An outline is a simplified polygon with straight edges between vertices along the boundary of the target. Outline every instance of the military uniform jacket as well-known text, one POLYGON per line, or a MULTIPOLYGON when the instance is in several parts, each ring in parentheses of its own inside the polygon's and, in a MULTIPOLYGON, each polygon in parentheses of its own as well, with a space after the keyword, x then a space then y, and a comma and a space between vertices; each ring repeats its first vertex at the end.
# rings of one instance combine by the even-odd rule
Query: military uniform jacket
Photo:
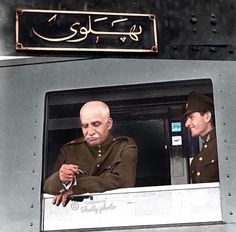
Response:
POLYGON ((190 168, 192 183, 199 183, 214 182, 218 182, 219 180, 218 158, 217 152, 216 135, 215 129, 211 131, 202 138, 203 140, 203 146, 200 152, 192 161, 190 168))
POLYGON ((90 146, 83 138, 75 140, 63 146, 60 151, 58 158, 53 169, 53 174, 46 179, 44 183, 44 192, 55 195, 60 193, 65 188, 59 178, 59 170, 62 164, 73 164, 78 165, 80 170, 83 172, 76 176, 76 180, 77 184, 72 187, 75 194, 101 192, 124 187, 131 187, 135 185, 137 158, 137 147, 133 139, 126 137, 114 137, 110 135, 104 144, 94 147, 90 146))

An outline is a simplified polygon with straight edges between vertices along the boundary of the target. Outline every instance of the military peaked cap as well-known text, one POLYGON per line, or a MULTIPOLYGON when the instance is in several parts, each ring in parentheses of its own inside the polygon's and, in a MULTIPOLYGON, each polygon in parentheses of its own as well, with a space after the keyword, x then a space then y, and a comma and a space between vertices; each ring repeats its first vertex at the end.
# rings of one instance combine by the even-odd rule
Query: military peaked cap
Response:
POLYGON ((184 114, 185 116, 190 113, 197 112, 202 112, 209 111, 212 113, 214 113, 214 104, 212 98, 209 97, 200 93, 192 91, 189 95, 188 98, 186 105, 186 110, 184 114))

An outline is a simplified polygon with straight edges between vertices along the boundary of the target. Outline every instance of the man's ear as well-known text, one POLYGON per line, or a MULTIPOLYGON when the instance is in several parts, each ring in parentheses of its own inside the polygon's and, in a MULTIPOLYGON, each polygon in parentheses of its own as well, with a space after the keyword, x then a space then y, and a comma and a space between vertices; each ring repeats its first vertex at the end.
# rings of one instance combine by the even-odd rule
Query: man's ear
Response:
POLYGON ((205 113, 205 116, 206 122, 210 122, 212 118, 212 113, 209 111, 205 113))
POLYGON ((113 119, 110 117, 109 117, 107 122, 108 128, 109 129, 111 129, 113 125, 113 119))

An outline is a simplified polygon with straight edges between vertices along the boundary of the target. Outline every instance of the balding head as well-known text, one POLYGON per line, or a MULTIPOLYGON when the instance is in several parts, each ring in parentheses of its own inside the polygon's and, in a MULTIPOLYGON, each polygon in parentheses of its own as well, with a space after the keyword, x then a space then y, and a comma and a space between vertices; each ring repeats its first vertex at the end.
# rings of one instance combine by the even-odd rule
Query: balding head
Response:
POLYGON ((97 112, 101 113, 104 117, 110 117, 110 112, 109 108, 107 104, 101 101, 90 101, 86 103, 85 103, 82 107, 80 111, 80 115, 89 112, 87 113, 97 112))
POLYGON ((82 131, 84 136, 86 140, 90 145, 95 146, 102 144, 107 138, 110 130, 112 126, 112 120, 110 117, 110 111, 108 105, 101 101, 90 101, 83 105, 80 111, 80 118, 82 127, 82 131))

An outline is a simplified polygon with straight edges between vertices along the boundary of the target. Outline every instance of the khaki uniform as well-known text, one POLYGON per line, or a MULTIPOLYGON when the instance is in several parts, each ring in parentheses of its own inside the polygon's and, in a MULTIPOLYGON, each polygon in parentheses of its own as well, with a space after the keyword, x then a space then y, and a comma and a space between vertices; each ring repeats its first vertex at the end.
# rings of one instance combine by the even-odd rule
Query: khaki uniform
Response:
POLYGON ((76 176, 76 184, 72 188, 75 194, 101 192, 119 188, 134 186, 136 176, 137 154, 137 147, 135 143, 131 138, 125 137, 114 137, 109 135, 108 139, 103 144, 96 147, 89 146, 83 138, 75 140, 63 146, 53 169, 53 174, 46 179, 44 183, 44 192, 55 195, 58 194, 65 189, 59 178, 59 170, 62 164, 73 164, 78 165, 80 170, 83 172, 76 176))
POLYGON ((218 182, 219 180, 218 158, 217 154, 216 133, 214 128, 212 131, 211 131, 202 138, 203 140, 203 145, 202 149, 198 155, 193 158, 190 168, 190 172, 192 181, 192 183, 199 183, 214 182, 218 182))

